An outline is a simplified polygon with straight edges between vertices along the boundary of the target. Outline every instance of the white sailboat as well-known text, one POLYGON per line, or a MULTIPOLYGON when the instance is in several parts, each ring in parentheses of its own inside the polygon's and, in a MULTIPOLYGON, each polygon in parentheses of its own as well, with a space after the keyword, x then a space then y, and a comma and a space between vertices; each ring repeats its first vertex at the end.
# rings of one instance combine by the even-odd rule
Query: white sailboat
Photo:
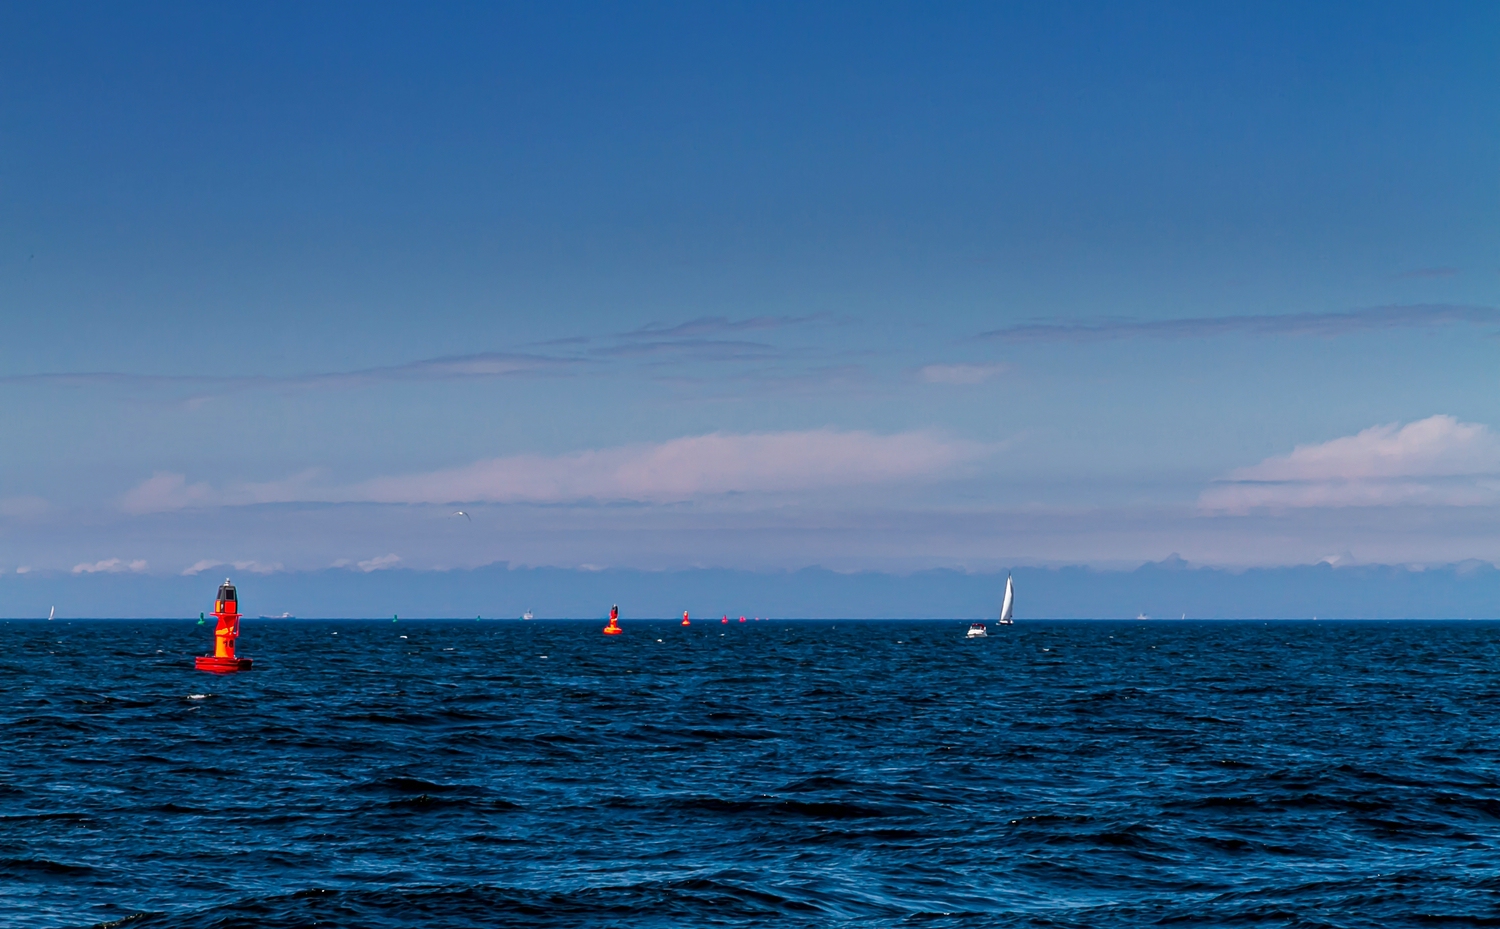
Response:
POLYGON ((52 606, 49 612, 48 622, 53 620, 55 616, 55 606, 52 606))
POLYGON ((998 624, 1003 625, 1008 625, 1013 624, 1013 580, 1008 573, 1004 596, 998 624))

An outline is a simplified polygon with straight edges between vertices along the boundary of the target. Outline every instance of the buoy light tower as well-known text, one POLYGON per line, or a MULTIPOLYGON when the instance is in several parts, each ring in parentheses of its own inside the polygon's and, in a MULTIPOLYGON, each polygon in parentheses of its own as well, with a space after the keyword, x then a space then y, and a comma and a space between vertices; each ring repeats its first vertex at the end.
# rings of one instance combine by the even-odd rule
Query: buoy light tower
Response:
POLYGON ((237 657, 235 653, 235 642, 240 633, 240 615, 238 609, 236 588, 227 578, 219 589, 213 613, 217 620, 215 632, 215 650, 213 656, 199 656, 195 658, 195 667, 200 670, 216 673, 229 673, 251 669, 252 659, 237 657))

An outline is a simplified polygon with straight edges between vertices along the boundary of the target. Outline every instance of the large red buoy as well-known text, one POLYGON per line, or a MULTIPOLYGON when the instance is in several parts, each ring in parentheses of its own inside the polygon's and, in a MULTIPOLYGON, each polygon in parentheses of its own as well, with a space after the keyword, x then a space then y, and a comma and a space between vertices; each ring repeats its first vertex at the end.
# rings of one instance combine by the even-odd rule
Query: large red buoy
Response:
POLYGON ((688 611, 684 611, 683 617, 681 625, 686 626, 690 625, 689 616, 688 611))
POLYGON ((200 670, 216 673, 228 673, 251 670, 252 659, 237 657, 235 653, 235 642, 240 633, 240 616, 237 604, 237 594, 234 585, 227 579, 219 589, 213 613, 217 620, 215 632, 215 651, 213 656, 199 656, 195 658, 195 667, 200 670))
POLYGON ((623 631, 618 624, 618 605, 613 605, 610 612, 609 624, 603 630, 604 634, 609 635, 617 635, 622 633, 623 631))

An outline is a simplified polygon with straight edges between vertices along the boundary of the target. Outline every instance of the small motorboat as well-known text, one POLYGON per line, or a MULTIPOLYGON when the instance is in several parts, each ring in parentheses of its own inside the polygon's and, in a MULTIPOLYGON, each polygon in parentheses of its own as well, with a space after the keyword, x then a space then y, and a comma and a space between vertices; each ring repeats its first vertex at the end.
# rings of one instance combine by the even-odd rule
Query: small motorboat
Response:
POLYGON ((971 623, 966 635, 967 638, 982 637, 987 637, 987 629, 985 623, 971 623))
POLYGON ((521 618, 524 620, 530 620, 534 619, 534 615, 532 611, 528 609, 528 610, 524 612, 521 618))

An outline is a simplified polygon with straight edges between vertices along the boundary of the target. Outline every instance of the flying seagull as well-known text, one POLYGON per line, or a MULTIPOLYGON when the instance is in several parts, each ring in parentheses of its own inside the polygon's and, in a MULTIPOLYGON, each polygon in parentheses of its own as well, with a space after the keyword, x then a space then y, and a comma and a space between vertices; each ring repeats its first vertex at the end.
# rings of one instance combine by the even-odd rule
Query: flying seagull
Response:
POLYGON ((472 521, 471 517, 465 511, 459 510, 453 513, 452 516, 463 516, 467 520, 472 521))

